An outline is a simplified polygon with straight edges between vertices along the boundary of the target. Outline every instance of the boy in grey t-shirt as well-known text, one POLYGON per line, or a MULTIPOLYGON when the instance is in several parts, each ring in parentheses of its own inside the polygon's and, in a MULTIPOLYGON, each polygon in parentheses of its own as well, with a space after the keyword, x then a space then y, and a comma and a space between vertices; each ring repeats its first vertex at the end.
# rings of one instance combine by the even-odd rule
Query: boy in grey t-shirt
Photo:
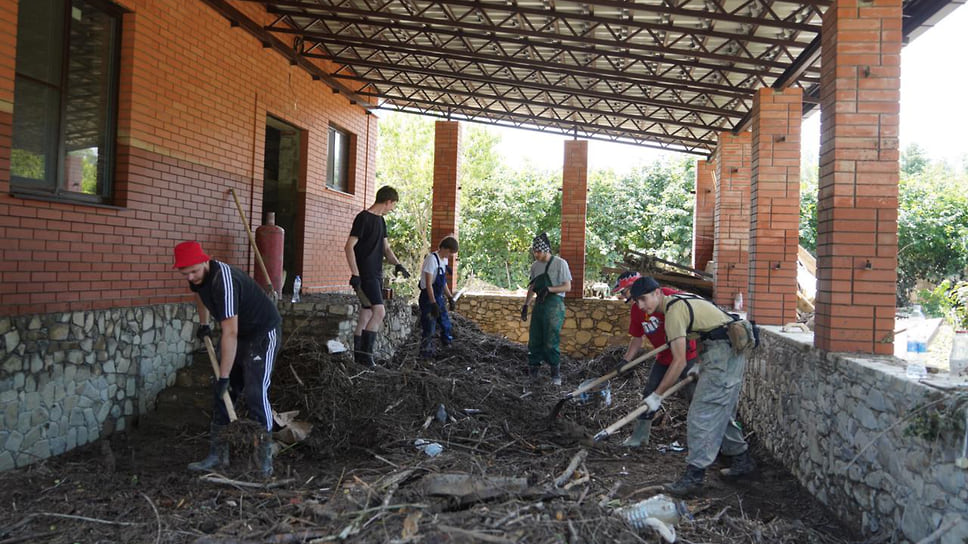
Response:
POLYGON ((521 313, 522 322, 527 320, 528 307, 534 297, 535 302, 529 329, 529 375, 532 381, 537 379, 542 362, 547 362, 550 367, 553 385, 561 385, 560 368, 560 333, 565 315, 564 301, 565 293, 570 290, 572 277, 567 261, 551 254, 550 242, 545 232, 534 238, 532 245, 535 262, 531 265, 529 288, 521 313))

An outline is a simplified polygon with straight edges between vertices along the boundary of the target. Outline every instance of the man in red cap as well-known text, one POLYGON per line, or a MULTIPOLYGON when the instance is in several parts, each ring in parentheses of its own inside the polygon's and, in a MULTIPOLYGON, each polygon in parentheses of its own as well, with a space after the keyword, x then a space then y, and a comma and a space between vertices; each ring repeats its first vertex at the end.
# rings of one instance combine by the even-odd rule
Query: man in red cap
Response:
POLYGON ((228 463, 228 445, 223 433, 230 420, 222 399, 224 392, 229 391, 233 402, 241 391, 248 408, 249 417, 259 422, 262 428, 256 435, 256 457, 259 469, 266 478, 272 475, 272 412, 268 397, 268 391, 275 360, 281 344, 281 317, 275 305, 253 279, 239 269, 210 258, 197 241, 185 241, 174 247, 175 267, 188 281, 190 289, 197 295, 196 303, 201 325, 195 335, 201 340, 212 334, 208 323, 210 314, 221 325, 220 347, 221 360, 218 379, 215 385, 215 395, 211 429, 211 446, 209 455, 201 461, 189 464, 188 469, 204 471, 227 467, 228 463))
MULTIPOLYGON (((629 328, 631 339, 627 350, 619 366, 634 359, 646 341, 654 348, 660 347, 666 343, 663 313, 658 311, 647 314, 636 304, 631 304, 629 328)), ((643 391, 643 397, 647 397, 654 392, 663 379, 673 360, 672 351, 667 349, 656 356, 643 391)), ((642 278, 638 272, 627 271, 620 275, 612 293, 620 292, 627 302, 631 301, 629 290, 637 282, 641 284, 655 283, 653 278, 642 278)), ((628 447, 641 447, 644 437, 650 433, 654 411, 641 415, 633 432, 622 444, 628 447)), ((686 367, 681 373, 680 379, 684 377, 692 367, 697 356, 696 340, 687 340, 686 367)), ((682 395, 690 401, 695 385, 691 384, 684 389, 682 395)), ((667 295, 677 294, 681 292, 668 287, 661 287, 661 291, 667 295)))

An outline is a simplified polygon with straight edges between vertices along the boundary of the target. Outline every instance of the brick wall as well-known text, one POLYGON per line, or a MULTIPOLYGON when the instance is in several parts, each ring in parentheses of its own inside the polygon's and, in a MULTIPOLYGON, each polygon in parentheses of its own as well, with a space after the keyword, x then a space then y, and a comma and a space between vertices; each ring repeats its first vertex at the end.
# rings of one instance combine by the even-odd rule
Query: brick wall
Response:
POLYGON ((764 87, 755 93, 752 114, 752 151, 750 233, 750 288, 748 306, 750 317, 763 324, 781 325, 796 320, 797 286, 797 252, 799 240, 800 130, 802 111, 802 90, 796 87, 780 91, 764 87))
POLYGON ((736 293, 742 293, 745 301, 748 293, 748 260, 751 162, 751 135, 748 131, 737 135, 723 131, 719 136, 714 162, 716 194, 715 211, 715 237, 714 258, 716 262, 714 300, 717 304, 732 306, 736 293))
MULTIPOLYGON (((199 239, 212 255, 252 271, 253 260, 245 232, 227 189, 235 188, 252 228, 260 224, 266 115, 270 114, 306 131, 305 167, 300 189, 304 208, 303 289, 310 292, 343 289, 348 271, 342 250, 353 216, 373 200, 376 118, 289 62, 201 2, 162 3, 146 0, 124 0, 119 4, 132 11, 123 18, 119 103, 115 208, 14 198, 9 195, 10 128, 15 61, 16 0, 0 1, 0 145, 0 314, 65 311, 185 300, 187 289, 170 267, 172 245, 184 239, 199 239), (355 194, 346 194, 325 188, 328 130, 330 122, 353 134, 355 142, 355 176, 350 180, 355 194)), ((261 5, 237 1, 236 6, 263 24, 269 20, 261 5)))
POLYGON ((693 232, 692 259, 692 267, 704 271, 708 262, 713 259, 715 228, 715 198, 712 165, 708 160, 696 160, 695 200, 693 232))
POLYGON ((887 0, 871 3, 861 0, 848 0, 825 12, 822 29, 821 112, 821 136, 817 247, 816 346, 829 351, 855 351, 879 354, 891 354, 894 323, 897 257, 897 222, 899 166, 898 139, 902 0, 887 0))
POLYGON ((567 140, 564 146, 561 225, 561 241, 560 256, 568 262, 572 276, 571 290, 567 293, 569 297, 581 298, 583 294, 585 259, 585 237, 587 202, 588 141, 567 140))
MULTIPOLYGON (((431 227, 431 246, 434 250, 445 236, 457 233, 459 202, 459 189, 458 184, 460 161, 461 128, 458 121, 437 121, 435 125, 435 141, 432 216, 431 227)), ((449 287, 454 291, 457 274, 457 255, 451 258, 453 274, 449 279, 449 287)))

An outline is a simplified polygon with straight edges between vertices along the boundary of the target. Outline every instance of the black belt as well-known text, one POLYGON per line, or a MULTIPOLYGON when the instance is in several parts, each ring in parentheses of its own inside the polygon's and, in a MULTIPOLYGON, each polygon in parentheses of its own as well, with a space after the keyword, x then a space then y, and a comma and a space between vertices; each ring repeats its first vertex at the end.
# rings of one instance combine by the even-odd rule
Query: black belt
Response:
POLYGON ((700 333, 700 339, 704 341, 707 340, 729 340, 726 326, 722 326, 712 330, 700 333))

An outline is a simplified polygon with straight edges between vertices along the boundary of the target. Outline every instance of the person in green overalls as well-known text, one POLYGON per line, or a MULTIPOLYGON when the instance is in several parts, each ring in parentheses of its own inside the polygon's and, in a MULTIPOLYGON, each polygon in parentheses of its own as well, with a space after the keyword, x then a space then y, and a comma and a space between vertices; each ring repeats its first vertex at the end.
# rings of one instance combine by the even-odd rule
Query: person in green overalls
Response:
POLYGON ((532 382, 538 380, 541 363, 546 361, 550 368, 553 385, 561 386, 560 365, 560 333, 565 317, 564 299, 566 292, 570 290, 572 277, 567 261, 552 255, 550 241, 545 232, 533 238, 532 250, 535 260, 531 267, 529 287, 521 313, 521 321, 527 321, 528 307, 534 298, 534 306, 529 331, 528 354, 529 376, 532 382))

